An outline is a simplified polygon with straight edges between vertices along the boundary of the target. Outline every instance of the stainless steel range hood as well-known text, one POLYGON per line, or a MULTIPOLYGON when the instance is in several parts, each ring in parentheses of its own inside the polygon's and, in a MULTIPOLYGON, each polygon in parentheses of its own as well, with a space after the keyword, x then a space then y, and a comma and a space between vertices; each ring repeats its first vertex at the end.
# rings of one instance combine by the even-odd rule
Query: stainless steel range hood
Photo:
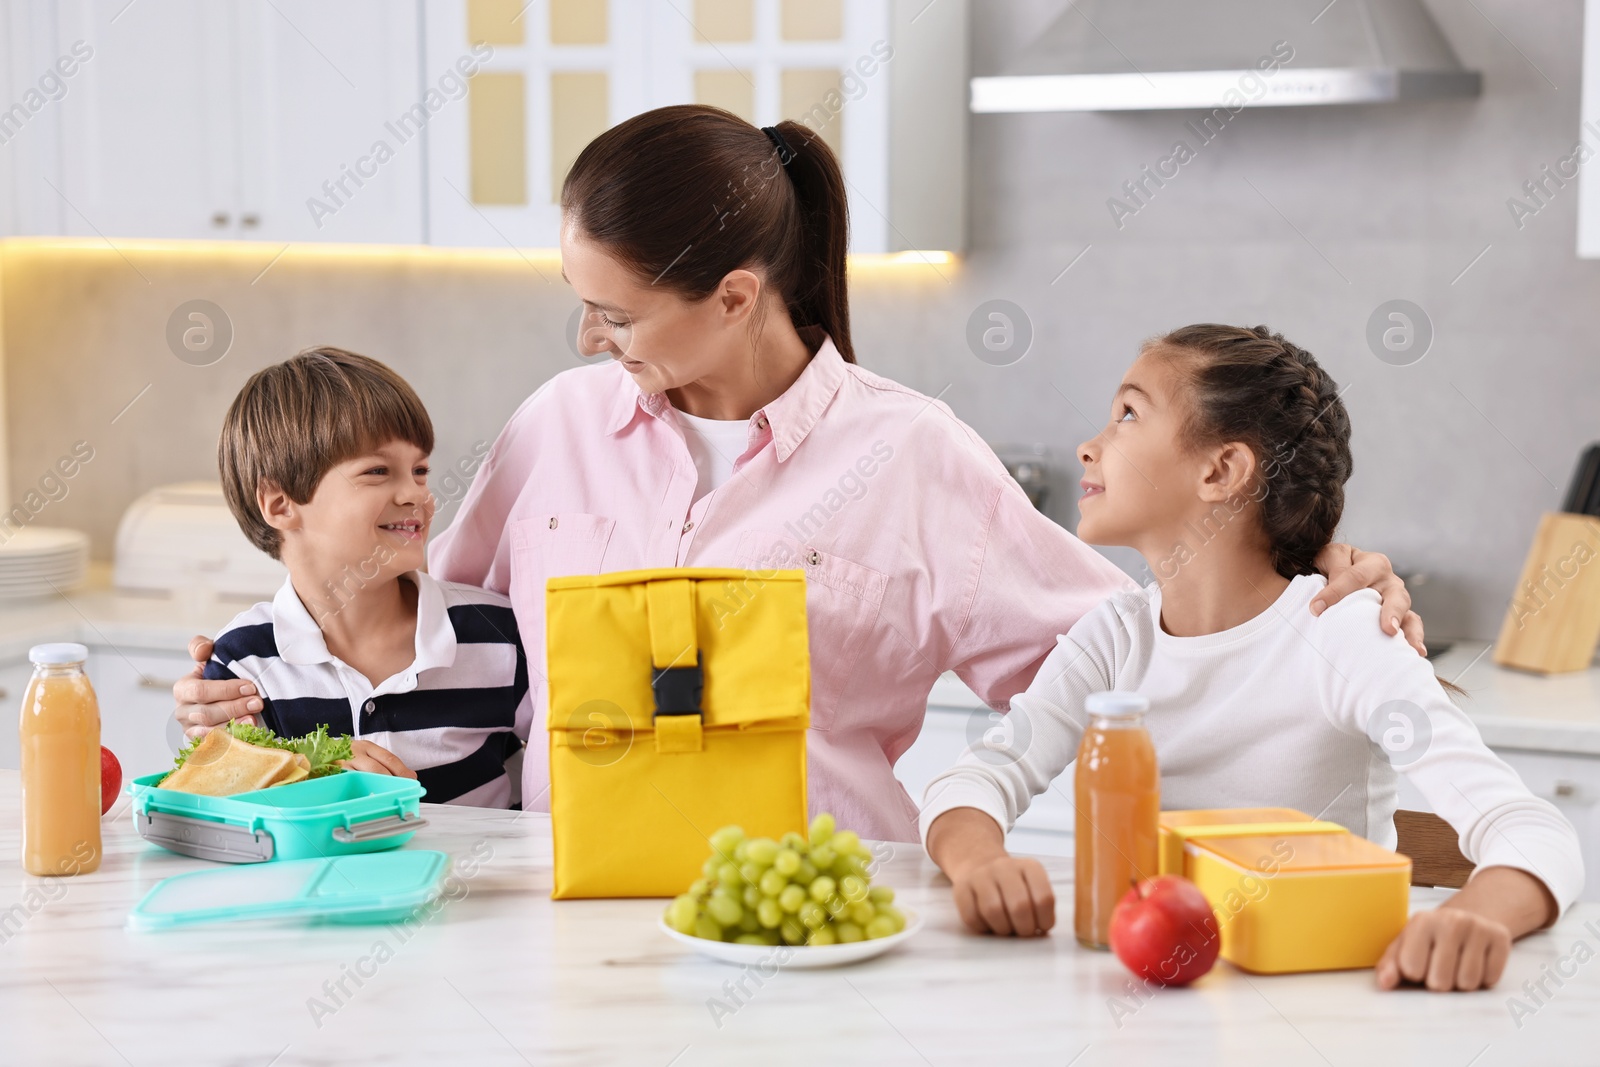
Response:
POLYGON ((1479 95, 1480 73, 1465 69, 1420 0, 1078 0, 1000 72, 971 78, 972 112, 1152 110, 1254 106, 1293 106, 1369 103, 1479 95))

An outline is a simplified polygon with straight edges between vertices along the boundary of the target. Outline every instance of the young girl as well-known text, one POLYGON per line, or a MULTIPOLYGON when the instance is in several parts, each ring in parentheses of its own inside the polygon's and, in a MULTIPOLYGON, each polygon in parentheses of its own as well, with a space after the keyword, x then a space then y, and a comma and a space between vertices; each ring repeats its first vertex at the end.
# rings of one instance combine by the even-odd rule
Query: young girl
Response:
POLYGON ((1113 689, 1137 691, 1151 700, 1145 721, 1158 753, 1162 807, 1168 809, 1287 806, 1317 814, 1392 849, 1400 767, 1458 833, 1462 852, 1478 866, 1470 882, 1437 911, 1415 914, 1376 966, 1378 985, 1387 990, 1408 979, 1436 990, 1488 988, 1498 980, 1514 939, 1552 922, 1581 890, 1583 873, 1575 831, 1552 805, 1531 795, 1512 769, 1489 751, 1424 661, 1399 636, 1385 636, 1375 624, 1379 598, 1363 591, 1313 616, 1326 581, 1312 561, 1333 536, 1352 467, 1348 417, 1334 383, 1311 355, 1266 329, 1195 324, 1146 344, 1115 396, 1109 426, 1079 449, 1085 469, 1079 536, 1090 543, 1135 547, 1157 577, 1139 592, 1114 595, 1061 636, 1026 692, 1011 701, 1012 737, 1028 739, 1003 757, 970 751, 928 786, 920 824, 928 852, 952 880, 956 902, 965 924, 982 933, 1041 935, 1054 924, 1054 897, 1041 865, 1006 853, 1003 832, 1076 756, 1088 694, 1113 689), (1384 747, 1385 732, 1411 742, 1396 752, 1384 747))

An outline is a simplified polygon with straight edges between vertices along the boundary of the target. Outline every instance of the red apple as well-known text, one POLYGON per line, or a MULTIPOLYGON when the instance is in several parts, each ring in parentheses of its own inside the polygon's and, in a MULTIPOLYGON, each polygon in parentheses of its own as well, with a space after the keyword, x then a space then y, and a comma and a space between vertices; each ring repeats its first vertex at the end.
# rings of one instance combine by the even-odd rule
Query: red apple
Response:
POLYGON ((119 793, 122 781, 122 770, 119 762, 110 750, 102 746, 100 750, 101 758, 101 799, 103 816, 112 807, 119 793))
POLYGON ((1213 911, 1199 889, 1188 879, 1175 875, 1164 875, 1138 883, 1118 902, 1110 921, 1109 938, 1114 952, 1131 971, 1157 985, 1183 986, 1210 971, 1220 949, 1220 933, 1213 911))

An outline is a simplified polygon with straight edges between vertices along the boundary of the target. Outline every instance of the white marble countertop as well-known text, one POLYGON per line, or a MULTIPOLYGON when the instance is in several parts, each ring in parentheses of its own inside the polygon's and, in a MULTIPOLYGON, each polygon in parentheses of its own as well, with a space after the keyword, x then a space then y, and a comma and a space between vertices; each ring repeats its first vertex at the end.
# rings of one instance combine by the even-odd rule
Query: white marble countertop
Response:
MULTIPOLYGON (((1600 962, 1572 963, 1575 945, 1600 950, 1600 905, 1579 905, 1553 929, 1518 944, 1499 990, 1471 994, 1377 993, 1367 971, 1253 978, 1222 964, 1188 990, 1161 990, 1142 1002, 1129 995, 1129 976, 1114 957, 1077 947, 1068 925, 1047 938, 1017 942, 962 933, 944 880, 917 845, 899 845, 876 877, 928 921, 921 934, 883 958, 836 971, 778 971, 717 1024, 709 1006, 741 972, 686 951, 657 931, 658 900, 550 901, 550 822, 543 815, 429 805, 412 847, 445 850, 459 863, 447 903, 408 932, 389 926, 221 925, 167 933, 134 933, 123 926, 128 910, 162 877, 211 865, 148 846, 133 830, 125 796, 104 820, 105 859, 98 872, 68 880, 34 879, 20 869, 18 775, 0 770, 0 1062, 26 1064, 545 1064, 907 1064, 982 1063, 1077 1065, 1169 1063, 1552 1065, 1595 1063, 1595 1020, 1600 1014, 1600 962), (1567 974, 1537 1006, 1521 990, 1559 965, 1567 974), (1514 995, 1534 1012, 1515 1020, 1507 1002, 1514 995), (470 876, 459 864, 480 859, 470 876)), ((1071 901, 1070 861, 1045 857, 1060 900, 1071 901)), ((1443 893, 1417 889, 1413 904, 1432 903, 1443 893)))
MULTIPOLYGON (((1541 675, 1498 667, 1493 663, 1490 643, 1463 640, 1431 661, 1437 674, 1468 691, 1456 700, 1477 726, 1486 744, 1493 748, 1600 756, 1600 665, 1584 671, 1553 675, 1541 675)), ((955 674, 947 673, 937 680, 929 701, 932 706, 975 711, 986 706, 955 674)))

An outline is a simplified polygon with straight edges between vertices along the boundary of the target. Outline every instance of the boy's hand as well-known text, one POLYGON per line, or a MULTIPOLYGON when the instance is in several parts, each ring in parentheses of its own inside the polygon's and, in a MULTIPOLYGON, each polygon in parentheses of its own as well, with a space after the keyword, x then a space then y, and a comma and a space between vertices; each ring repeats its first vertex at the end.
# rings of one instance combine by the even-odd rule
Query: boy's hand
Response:
POLYGON ((253 683, 234 679, 207 680, 203 678, 203 670, 212 653, 213 644, 209 639, 198 636, 190 641, 189 654, 197 663, 195 670, 174 683, 175 717, 184 730, 186 736, 192 739, 203 737, 210 729, 236 719, 255 725, 261 725, 252 713, 262 711, 263 704, 253 683))
POLYGON ((352 742, 353 759, 340 761, 340 765, 347 769, 406 778, 415 780, 418 776, 390 751, 369 741, 357 739, 352 742))
POLYGON ((958 911, 964 923, 975 932, 1029 937, 1046 934, 1055 924, 1055 901, 1053 889, 1041 864, 1035 860, 1006 854, 980 863, 952 878, 953 892, 958 911))
POLYGON ((1378 988, 1391 991, 1404 981, 1425 985, 1430 991, 1472 990, 1491 988, 1500 978, 1511 951, 1512 933, 1505 924, 1465 908, 1443 907, 1414 915, 1375 965, 1378 988))

